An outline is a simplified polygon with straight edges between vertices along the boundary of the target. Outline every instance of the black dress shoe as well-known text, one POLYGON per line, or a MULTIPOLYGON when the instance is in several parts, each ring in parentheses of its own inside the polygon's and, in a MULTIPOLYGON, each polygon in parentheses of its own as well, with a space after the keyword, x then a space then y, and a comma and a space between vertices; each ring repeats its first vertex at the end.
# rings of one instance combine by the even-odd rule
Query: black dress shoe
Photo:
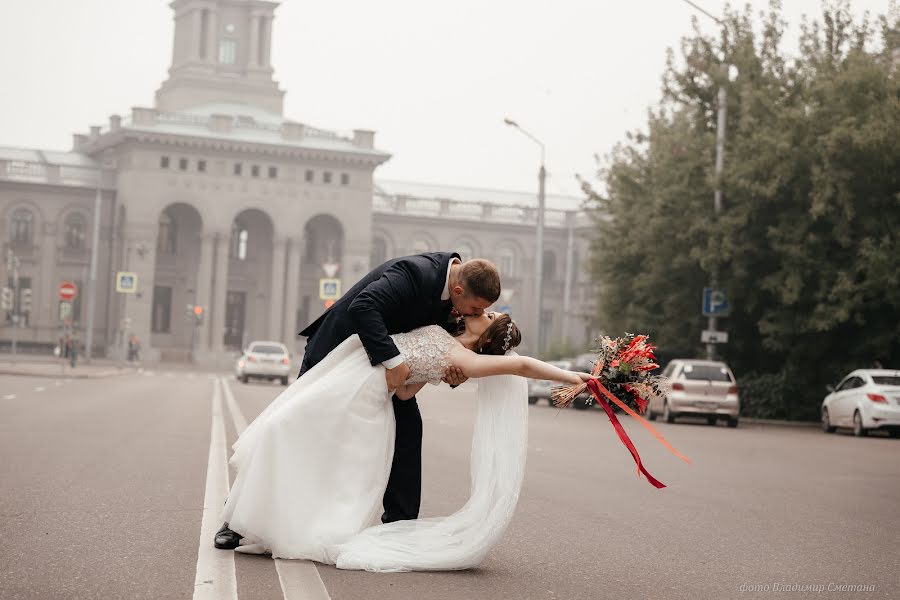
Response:
POLYGON ((215 535, 214 540, 214 546, 218 549, 233 550, 239 546, 242 536, 229 528, 227 521, 215 535))

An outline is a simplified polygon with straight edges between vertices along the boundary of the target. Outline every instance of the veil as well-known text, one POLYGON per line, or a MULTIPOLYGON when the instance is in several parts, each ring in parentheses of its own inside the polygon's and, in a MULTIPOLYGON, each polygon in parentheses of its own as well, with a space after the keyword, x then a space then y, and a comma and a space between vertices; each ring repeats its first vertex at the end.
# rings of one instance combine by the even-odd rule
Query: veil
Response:
POLYGON ((528 419, 527 384, 524 378, 508 375, 480 378, 477 383, 477 413, 471 451, 471 492, 469 500, 458 512, 446 517, 401 521, 370 527, 330 550, 331 558, 338 568, 388 572, 419 570, 457 570, 471 568, 479 564, 505 531, 514 513, 523 480, 527 450, 527 423, 528 419))

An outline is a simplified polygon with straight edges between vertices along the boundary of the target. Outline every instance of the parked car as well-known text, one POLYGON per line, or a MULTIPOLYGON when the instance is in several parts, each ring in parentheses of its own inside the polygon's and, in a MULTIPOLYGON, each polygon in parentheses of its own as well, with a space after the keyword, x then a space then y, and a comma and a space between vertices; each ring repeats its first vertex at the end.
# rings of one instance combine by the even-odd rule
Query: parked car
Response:
MULTIPOLYGON (((550 396, 551 388, 561 385, 559 382, 553 382, 545 380, 533 379, 527 379, 528 391, 528 400, 529 404, 536 404, 538 400, 545 399, 549 406, 553 406, 550 396)), ((547 361, 551 364, 565 370, 573 370, 573 360, 557 360, 555 361, 547 361)))
POLYGON ((724 362, 692 359, 672 359, 661 375, 671 378, 671 390, 664 400, 656 399, 656 404, 651 401, 646 410, 646 417, 653 421, 660 414, 667 423, 673 423, 678 416, 688 416, 705 417, 710 425, 715 425, 719 419, 725 419, 729 427, 737 427, 739 422, 740 400, 734 376, 728 366, 724 362))
POLYGON ((282 343, 270 341, 255 341, 250 343, 243 353, 237 360, 235 366, 236 377, 244 383, 248 383, 250 378, 255 378, 273 380, 280 380, 282 385, 288 385, 288 379, 290 368, 290 355, 286 346, 282 343))
POLYGON ((900 437, 900 371, 879 369, 865 369, 852 371, 835 387, 829 385, 825 388, 830 392, 822 402, 821 415, 823 432, 832 433, 838 427, 852 427, 855 436, 865 436, 869 431, 878 430, 887 431, 893 437, 900 437))

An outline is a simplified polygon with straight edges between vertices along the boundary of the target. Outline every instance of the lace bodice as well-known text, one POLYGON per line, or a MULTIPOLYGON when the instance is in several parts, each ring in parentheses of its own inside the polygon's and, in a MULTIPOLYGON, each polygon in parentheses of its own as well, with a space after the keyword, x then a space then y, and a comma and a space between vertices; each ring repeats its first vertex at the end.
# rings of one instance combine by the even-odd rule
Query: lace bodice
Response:
POLYGON ((435 325, 430 325, 408 332, 391 335, 397 347, 403 355, 410 369, 410 375, 406 383, 412 384, 425 382, 439 384, 443 378, 445 370, 450 366, 450 352, 456 342, 442 327, 435 325))

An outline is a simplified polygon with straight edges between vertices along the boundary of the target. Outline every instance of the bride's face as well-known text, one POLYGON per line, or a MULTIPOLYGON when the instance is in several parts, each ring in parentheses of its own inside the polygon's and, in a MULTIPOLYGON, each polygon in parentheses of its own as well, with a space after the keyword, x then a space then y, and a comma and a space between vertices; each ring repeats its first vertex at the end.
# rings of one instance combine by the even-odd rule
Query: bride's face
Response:
POLYGON ((494 312, 486 312, 482 314, 464 317, 466 328, 466 332, 471 335, 478 337, 488 328, 493 321, 500 313, 494 312))

